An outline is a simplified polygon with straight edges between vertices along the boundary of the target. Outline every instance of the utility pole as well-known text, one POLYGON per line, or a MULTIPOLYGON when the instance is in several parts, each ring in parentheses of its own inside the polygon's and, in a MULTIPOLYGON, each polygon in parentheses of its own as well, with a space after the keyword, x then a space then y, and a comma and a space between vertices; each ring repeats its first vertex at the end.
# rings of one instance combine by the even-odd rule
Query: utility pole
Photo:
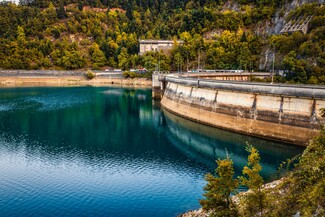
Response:
POLYGON ((188 73, 189 69, 188 66, 189 68, 189 63, 188 54, 187 52, 187 71, 188 73))
POLYGON ((273 57, 272 66, 272 73, 271 80, 271 84, 273 84, 274 78, 274 67, 275 57, 275 53, 273 53, 273 57))
POLYGON ((200 67, 200 49, 202 49, 202 48, 201 46, 198 50, 198 64, 197 71, 199 71, 200 67))
POLYGON ((158 50, 158 71, 160 74, 160 52, 158 50))

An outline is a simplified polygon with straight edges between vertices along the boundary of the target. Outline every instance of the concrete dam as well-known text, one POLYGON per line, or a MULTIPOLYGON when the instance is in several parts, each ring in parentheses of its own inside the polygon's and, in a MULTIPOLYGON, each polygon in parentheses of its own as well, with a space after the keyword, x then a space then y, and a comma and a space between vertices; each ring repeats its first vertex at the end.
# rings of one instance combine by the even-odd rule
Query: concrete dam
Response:
POLYGON ((160 89, 162 94, 161 104, 163 108, 172 113, 193 121, 219 128, 259 137, 305 146, 313 136, 317 135, 321 126, 325 120, 321 110, 325 107, 325 86, 319 86, 295 85, 256 83, 231 81, 222 81, 193 78, 170 75, 154 75, 153 82, 153 91, 160 89))

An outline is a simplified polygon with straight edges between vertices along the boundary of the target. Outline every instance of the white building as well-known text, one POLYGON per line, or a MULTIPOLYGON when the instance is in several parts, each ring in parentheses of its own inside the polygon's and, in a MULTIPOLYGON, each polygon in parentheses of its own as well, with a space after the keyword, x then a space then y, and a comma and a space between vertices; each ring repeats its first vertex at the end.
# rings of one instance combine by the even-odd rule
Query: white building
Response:
POLYGON ((0 0, 0 4, 2 2, 10 2, 16 4, 20 3, 19 2, 19 0, 0 0))
MULTIPOLYGON (((139 40, 140 48, 139 54, 141 55, 145 53, 145 52, 154 51, 166 50, 171 49, 174 44, 174 41, 172 40, 139 40)), ((183 44, 183 41, 179 40, 175 41, 179 44, 183 44)))

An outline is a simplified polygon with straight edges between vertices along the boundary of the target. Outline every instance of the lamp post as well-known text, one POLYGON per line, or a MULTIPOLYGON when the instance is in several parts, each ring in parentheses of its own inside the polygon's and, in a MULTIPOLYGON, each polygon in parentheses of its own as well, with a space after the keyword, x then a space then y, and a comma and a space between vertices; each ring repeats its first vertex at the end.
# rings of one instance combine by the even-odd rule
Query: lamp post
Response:
POLYGON ((160 52, 158 50, 158 70, 160 74, 160 52))
POLYGON ((272 42, 271 45, 271 49, 273 45, 273 51, 272 66, 272 71, 271 80, 271 84, 273 84, 274 80, 274 72, 275 58, 275 46, 272 42))

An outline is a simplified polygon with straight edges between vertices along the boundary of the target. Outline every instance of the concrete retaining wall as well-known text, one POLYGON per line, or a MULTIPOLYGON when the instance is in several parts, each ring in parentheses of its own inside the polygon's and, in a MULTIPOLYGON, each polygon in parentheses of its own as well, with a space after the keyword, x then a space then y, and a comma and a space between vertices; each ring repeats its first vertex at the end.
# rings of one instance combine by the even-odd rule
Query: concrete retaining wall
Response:
POLYGON ((166 109, 171 112, 189 119, 205 124, 238 132, 301 145, 306 145, 311 138, 316 135, 320 128, 320 124, 324 122, 320 109, 325 107, 325 89, 322 87, 308 87, 285 85, 277 86, 265 84, 232 83, 204 81, 197 81, 188 79, 183 82, 175 78, 167 78, 167 84, 161 104, 166 109))

